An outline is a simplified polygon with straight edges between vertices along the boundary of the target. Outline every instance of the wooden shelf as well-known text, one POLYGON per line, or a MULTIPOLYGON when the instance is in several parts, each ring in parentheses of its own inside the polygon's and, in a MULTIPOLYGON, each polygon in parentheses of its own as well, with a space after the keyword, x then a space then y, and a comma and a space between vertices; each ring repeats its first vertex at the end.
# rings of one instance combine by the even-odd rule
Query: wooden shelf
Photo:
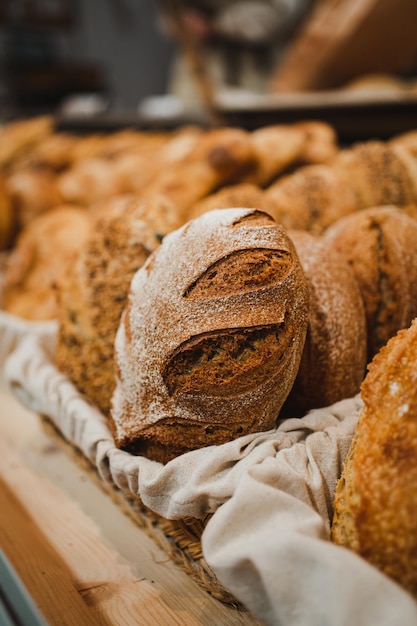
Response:
POLYGON ((127 516, 91 480, 44 432, 36 415, 24 409, 3 386, 0 390, 0 509, 0 545, 49 625, 60 624, 75 626, 82 624, 140 624, 144 626, 167 626, 171 624, 210 626, 215 624, 221 626, 256 625, 257 621, 247 613, 222 604, 213 598, 167 558, 154 542, 127 516))

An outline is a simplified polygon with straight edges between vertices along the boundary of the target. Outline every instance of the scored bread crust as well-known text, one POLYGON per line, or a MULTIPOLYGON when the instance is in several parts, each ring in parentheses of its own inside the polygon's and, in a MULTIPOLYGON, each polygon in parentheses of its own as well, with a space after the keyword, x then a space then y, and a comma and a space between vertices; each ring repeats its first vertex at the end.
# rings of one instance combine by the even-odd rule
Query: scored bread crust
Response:
POLYGON ((285 231, 268 214, 252 209, 222 209, 205 213, 168 236, 133 278, 128 302, 116 339, 117 385, 113 398, 112 417, 117 446, 164 462, 185 451, 213 444, 218 444, 248 433, 272 428, 296 375, 305 338, 308 318, 308 288, 294 246, 285 231))
POLYGON ((352 549, 402 585, 417 597, 417 398, 416 372, 417 352, 417 318, 409 328, 399 331, 375 357, 369 367, 369 371, 362 386, 363 410, 360 416, 353 441, 335 492, 332 538, 335 543, 352 549))

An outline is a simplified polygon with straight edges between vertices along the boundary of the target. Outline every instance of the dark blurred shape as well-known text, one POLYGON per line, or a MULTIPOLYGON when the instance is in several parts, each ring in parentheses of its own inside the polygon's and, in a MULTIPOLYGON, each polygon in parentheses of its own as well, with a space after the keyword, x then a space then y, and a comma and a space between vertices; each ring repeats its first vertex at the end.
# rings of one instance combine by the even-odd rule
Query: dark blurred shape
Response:
POLYGON ((10 0, 3 2, 0 18, 4 29, 4 48, 3 75, 8 87, 10 102, 17 113, 29 114, 52 110, 58 106, 64 98, 73 93, 94 92, 106 92, 106 84, 104 71, 97 63, 69 62, 62 58, 58 40, 77 25, 79 5, 77 1, 63 0, 51 3, 38 1, 15 2, 10 0))

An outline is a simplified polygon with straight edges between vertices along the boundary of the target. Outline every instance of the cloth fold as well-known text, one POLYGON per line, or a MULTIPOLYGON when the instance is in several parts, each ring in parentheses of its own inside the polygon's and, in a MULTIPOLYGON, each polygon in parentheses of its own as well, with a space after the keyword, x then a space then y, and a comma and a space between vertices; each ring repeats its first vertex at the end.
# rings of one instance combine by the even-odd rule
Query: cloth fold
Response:
POLYGON ((344 400, 330 407, 312 411, 302 418, 284 420, 274 430, 249 435, 219 446, 211 446, 190 452, 174 459, 165 465, 117 449, 105 417, 80 394, 71 383, 53 364, 57 324, 16 323, 6 314, 0 313, 0 354, 4 361, 4 377, 12 392, 29 410, 48 416, 64 437, 92 462, 103 480, 114 484, 125 492, 138 496, 149 509, 168 519, 202 518, 211 515, 202 536, 204 556, 221 582, 264 623, 288 626, 356 624, 386 626, 417 624, 417 605, 409 594, 354 554, 331 543, 329 539, 335 486, 349 448, 362 404, 360 396, 344 400))
POLYGON ((320 445, 319 440, 313 444, 307 438, 303 451, 295 447, 279 452, 274 459, 269 458, 259 465, 250 468, 241 479, 233 495, 208 522, 202 537, 203 550, 206 560, 222 584, 266 625, 302 626, 411 626, 417 624, 417 604, 409 594, 380 572, 353 553, 332 543, 329 538, 329 519, 325 514, 323 486, 332 483, 331 469, 318 463, 311 467, 311 455, 320 445))

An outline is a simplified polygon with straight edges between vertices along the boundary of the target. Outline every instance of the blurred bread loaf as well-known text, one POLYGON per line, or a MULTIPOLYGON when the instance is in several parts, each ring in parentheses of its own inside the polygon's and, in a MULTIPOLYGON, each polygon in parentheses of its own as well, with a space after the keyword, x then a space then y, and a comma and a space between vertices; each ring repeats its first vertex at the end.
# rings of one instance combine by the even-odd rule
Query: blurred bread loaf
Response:
POLYGON ((291 417, 302 416, 310 409, 328 406, 342 399, 351 397, 358 393, 365 373, 367 351, 366 338, 366 318, 360 292, 351 268, 346 260, 322 238, 303 231, 287 231, 294 244, 306 277, 310 293, 309 321, 306 340, 300 365, 293 387, 282 410, 281 415, 291 417))
POLYGON ((156 177, 145 188, 145 192, 149 195, 156 193, 167 196, 182 213, 185 219, 191 206, 213 191, 224 185, 236 182, 254 166, 255 158, 250 139, 250 134, 242 129, 225 127, 206 131, 190 150, 181 158, 176 160, 168 167, 161 169, 156 177))
POLYGON ((353 550, 403 586, 417 598, 417 397, 416 374, 417 352, 417 319, 409 327, 398 332, 374 358, 362 387, 363 409, 358 422, 355 435, 340 479, 337 484, 334 502, 334 514, 332 528, 332 538, 335 543, 353 550))
POLYGON ((115 439, 118 447, 164 462, 189 450, 230 440, 245 434, 272 428, 294 381, 303 349, 308 319, 308 288, 294 245, 284 230, 265 213, 252 209, 223 209, 208 212, 167 236, 132 280, 128 301, 116 339, 117 386, 112 401, 112 420, 115 439))
POLYGON ((77 388, 107 416, 109 410, 110 398, 115 384, 113 350, 114 339, 133 273, 144 263, 150 252, 159 246, 163 236, 178 226, 174 207, 167 199, 155 196, 151 200, 128 195, 116 198, 95 209, 92 213, 91 233, 85 243, 77 262, 70 273, 59 282, 60 315, 56 354, 56 366, 69 377, 77 388))
POLYGON ((56 288, 61 277, 71 272, 76 258, 88 234, 89 228, 89 218, 85 211, 72 207, 61 206, 33 219, 20 233, 15 245, 7 258, 4 280, 3 307, 7 312, 29 320, 42 320, 58 318, 58 306, 56 288))
POLYGON ((279 179, 265 190, 265 195, 270 203, 269 210, 275 219, 287 228, 308 230, 315 234, 320 234, 334 222, 345 215, 371 207, 393 204, 413 217, 417 217, 417 160, 410 147, 410 140, 398 138, 390 142, 372 141, 359 143, 350 148, 338 151, 337 155, 327 163, 307 165, 286 176, 279 179))
POLYGON ((15 215, 15 219, 19 230, 30 223, 34 218, 62 204, 72 204, 63 200, 58 188, 55 175, 50 171, 46 169, 34 169, 28 168, 12 173, 7 179, 7 185, 13 208, 15 215))
POLYGON ((54 129, 53 118, 49 116, 40 116, 32 118, 15 120, 2 125, 0 128, 0 167, 5 169, 9 168, 14 161, 19 158, 34 146, 52 133, 54 129))
POLYGON ((402 328, 406 328, 417 314, 417 220, 410 217, 401 210, 392 206, 370 208, 342 218, 327 230, 323 236, 327 244, 342 254, 352 269, 361 294, 365 309, 367 325, 368 362, 386 342, 402 328))

